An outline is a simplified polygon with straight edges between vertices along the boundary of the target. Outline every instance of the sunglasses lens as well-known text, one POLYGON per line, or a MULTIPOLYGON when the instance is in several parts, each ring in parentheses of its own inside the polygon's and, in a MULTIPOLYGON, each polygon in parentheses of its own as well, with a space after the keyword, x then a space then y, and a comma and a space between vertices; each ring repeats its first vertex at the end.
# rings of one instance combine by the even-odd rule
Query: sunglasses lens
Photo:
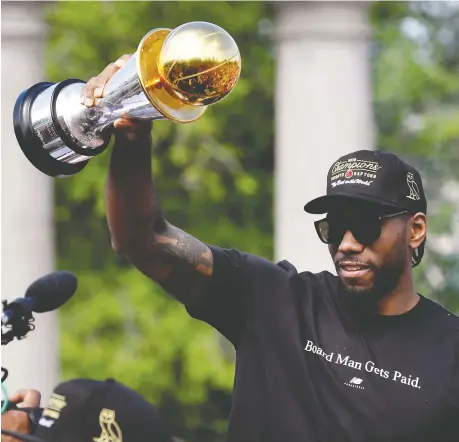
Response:
POLYGON ((379 238, 381 231, 381 224, 379 219, 370 218, 372 219, 345 220, 341 219, 325 219, 320 221, 317 226, 320 239, 327 244, 334 244, 336 245, 341 243, 346 232, 351 231, 355 239, 360 243, 364 245, 369 245, 379 238))
POLYGON ((335 222, 331 222, 327 218, 318 223, 318 230, 320 238, 322 241, 328 244, 335 244, 341 242, 345 232, 345 230, 340 224, 335 222))
POLYGON ((369 245, 379 238, 381 231, 381 223, 379 219, 369 219, 365 220, 360 220, 352 225, 350 229, 353 235, 358 242, 364 245, 369 245))
POLYGON ((329 225, 328 220, 325 219, 320 221, 317 224, 317 231, 322 242, 329 244, 329 225))

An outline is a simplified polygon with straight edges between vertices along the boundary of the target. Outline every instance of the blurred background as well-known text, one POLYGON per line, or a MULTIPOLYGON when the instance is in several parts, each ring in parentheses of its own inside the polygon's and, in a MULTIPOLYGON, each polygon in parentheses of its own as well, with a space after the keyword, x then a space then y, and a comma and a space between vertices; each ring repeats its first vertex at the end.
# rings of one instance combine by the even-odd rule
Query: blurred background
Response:
POLYGON ((57 313, 36 315, 36 330, 25 339, 2 348, 3 365, 11 371, 6 388, 32 387, 40 389, 46 397, 59 380, 72 377, 117 378, 162 408, 176 436, 191 442, 222 441, 230 408, 234 365, 233 350, 226 340, 208 326, 188 317, 184 309, 112 251, 104 211, 104 186, 109 157, 108 151, 92 160, 83 172, 71 178, 52 180, 34 169, 26 160, 15 141, 11 113, 19 92, 39 81, 57 82, 69 78, 89 79, 124 53, 133 53, 144 34, 156 27, 172 28, 190 21, 210 21, 228 30, 239 46, 243 62, 241 79, 232 94, 191 125, 179 125, 166 121, 155 122, 153 166, 167 219, 208 243, 233 247, 272 259, 288 259, 300 270, 331 270, 326 248, 315 236, 313 220, 301 210, 307 200, 324 192, 327 169, 338 156, 358 149, 375 148, 394 151, 420 169, 429 203, 429 233, 425 259, 415 271, 419 291, 457 313, 459 309, 459 2, 449 2, 107 2, 37 2, 3 1, 2 5, 2 299, 20 298, 29 284, 36 278, 55 269, 68 269, 79 276, 79 292, 57 313))

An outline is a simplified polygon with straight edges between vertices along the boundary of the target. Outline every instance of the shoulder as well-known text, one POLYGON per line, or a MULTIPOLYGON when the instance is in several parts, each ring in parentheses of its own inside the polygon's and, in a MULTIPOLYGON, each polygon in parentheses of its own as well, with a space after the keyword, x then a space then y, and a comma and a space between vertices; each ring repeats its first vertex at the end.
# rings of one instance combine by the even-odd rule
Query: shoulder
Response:
POLYGON ((339 278, 328 271, 324 271, 316 273, 308 271, 297 272, 296 268, 290 263, 284 260, 278 263, 276 265, 285 271, 285 276, 288 281, 289 288, 293 290, 298 296, 302 297, 306 295, 323 303, 331 305, 337 308, 337 301, 340 290, 339 282, 339 278))
POLYGON ((425 307, 433 321, 431 322, 435 326, 441 326, 442 329, 447 329, 455 332, 459 337, 459 316, 445 308, 438 302, 420 295, 425 307))
POLYGON ((459 332, 459 316, 450 311, 444 307, 438 302, 420 295, 425 310, 428 314, 433 320, 433 324, 442 324, 443 327, 448 328, 453 328, 457 332, 459 332))
POLYGON ((328 271, 324 271, 316 273, 311 272, 307 271, 304 271, 297 274, 298 283, 302 286, 303 290, 307 290, 312 292, 316 292, 320 294, 328 293, 335 294, 339 292, 339 278, 328 271))
POLYGON ((287 276, 290 275, 298 274, 295 267, 287 261, 281 261, 276 263, 264 257, 250 253, 240 251, 233 248, 225 248, 209 245, 209 247, 213 255, 214 263, 214 268, 216 273, 225 272, 236 272, 247 275, 248 273, 264 275, 269 274, 274 274, 287 276))
POLYGON ((328 271, 323 271, 318 273, 314 273, 306 271, 299 273, 299 277, 306 283, 311 284, 316 284, 320 286, 325 287, 332 290, 338 290, 339 282, 339 278, 328 271))
POLYGON ((459 316, 450 311, 444 307, 438 302, 420 295, 423 306, 425 317, 426 318, 425 325, 429 333, 440 342, 445 342, 445 339, 453 343, 458 352, 458 358, 459 356, 459 316))
POLYGON ((227 275, 232 273, 236 276, 248 278, 259 277, 268 282, 271 278, 292 281, 298 284, 312 288, 325 288, 331 291, 337 290, 338 286, 338 278, 327 271, 317 273, 307 272, 298 272, 297 267, 287 260, 282 260, 275 262, 261 256, 245 252, 230 248, 225 248, 209 245, 209 247, 212 252, 214 260, 214 271, 217 276, 224 274, 227 275))

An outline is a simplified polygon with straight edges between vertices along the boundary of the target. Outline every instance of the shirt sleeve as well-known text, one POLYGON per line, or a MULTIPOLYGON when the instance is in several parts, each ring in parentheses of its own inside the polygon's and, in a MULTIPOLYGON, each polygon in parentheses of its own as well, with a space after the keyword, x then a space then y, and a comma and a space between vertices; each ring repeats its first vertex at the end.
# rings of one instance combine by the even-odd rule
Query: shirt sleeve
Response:
POLYGON ((265 259, 255 255, 244 253, 234 249, 225 249, 209 245, 213 255, 213 274, 209 279, 200 300, 195 304, 186 306, 187 311, 192 317, 208 323, 220 332, 236 346, 242 337, 254 303, 254 299, 263 293, 263 285, 269 283, 269 279, 280 273, 286 273, 275 264, 265 259))

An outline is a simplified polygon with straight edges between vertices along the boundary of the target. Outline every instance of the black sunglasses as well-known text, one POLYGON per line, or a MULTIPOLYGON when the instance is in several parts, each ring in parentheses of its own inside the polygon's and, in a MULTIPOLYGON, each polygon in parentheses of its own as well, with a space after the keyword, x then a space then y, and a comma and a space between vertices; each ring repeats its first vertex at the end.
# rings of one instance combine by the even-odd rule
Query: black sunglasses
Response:
POLYGON ((332 244, 337 245, 341 243, 346 232, 350 231, 358 242, 363 245, 369 245, 378 239, 381 234, 382 228, 382 221, 385 219, 407 214, 407 211, 392 213, 379 216, 355 216, 351 218, 343 217, 338 217, 330 219, 326 218, 319 220, 314 223, 316 231, 321 241, 326 244, 332 244))

